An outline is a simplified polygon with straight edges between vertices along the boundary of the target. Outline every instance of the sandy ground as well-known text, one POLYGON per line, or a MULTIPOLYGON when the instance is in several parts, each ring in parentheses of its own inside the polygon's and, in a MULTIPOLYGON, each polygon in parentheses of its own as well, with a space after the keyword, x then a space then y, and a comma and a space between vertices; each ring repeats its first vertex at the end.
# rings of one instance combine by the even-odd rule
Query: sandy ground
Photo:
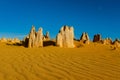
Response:
POLYGON ((107 46, 99 44, 92 44, 84 46, 80 46, 79 48, 59 48, 54 46, 50 46, 42 48, 33 48, 29 49, 21 46, 7 45, 4 43, 0 43, 0 80, 120 80, 120 49, 114 50, 113 50, 111 46, 107 46))

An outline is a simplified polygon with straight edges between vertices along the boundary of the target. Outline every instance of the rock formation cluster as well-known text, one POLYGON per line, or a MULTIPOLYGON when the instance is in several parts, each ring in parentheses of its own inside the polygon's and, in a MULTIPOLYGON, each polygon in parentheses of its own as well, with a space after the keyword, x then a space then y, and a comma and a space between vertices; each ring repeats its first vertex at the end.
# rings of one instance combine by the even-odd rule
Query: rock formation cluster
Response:
POLYGON ((67 26, 63 26, 60 30, 56 38, 56 45, 60 47, 72 48, 75 47, 74 44, 74 28, 72 27, 67 26))
MULTIPOLYGON (((56 38, 56 43, 55 41, 55 40, 50 40, 50 35, 48 31, 45 36, 44 34, 43 36, 43 29, 41 28, 40 27, 37 33, 34 26, 32 26, 32 27, 29 34, 25 37, 23 41, 22 41, 17 38, 12 38, 14 39, 8 38, 9 39, 5 38, 1 38, 0 41, 0 42, 4 42, 6 43, 8 42, 17 44, 24 45, 24 46, 29 48, 38 47, 43 47, 43 45, 46 46, 53 44, 55 45, 55 42, 56 44, 56 46, 67 48, 73 48, 79 46, 83 45, 84 44, 90 44, 90 41, 88 33, 84 32, 82 34, 80 38, 80 40, 74 39, 74 28, 69 26, 65 26, 67 25, 63 26, 62 26, 57 35, 56 38), (78 43, 79 42, 78 46, 76 43, 78 43), (75 41, 76 46, 74 44, 75 41)), ((96 34, 95 36, 94 34, 93 42, 97 42, 105 45, 111 45, 115 47, 115 49, 119 47, 120 47, 120 40, 118 39, 117 39, 114 41, 113 42, 111 38, 102 39, 100 34, 96 34)))
POLYGON ((33 25, 32 28, 30 32, 28 38, 27 36, 25 40, 28 40, 25 42, 28 42, 28 48, 35 47, 42 47, 43 45, 43 37, 42 28, 39 28, 38 32, 35 31, 35 27, 33 25))
POLYGON ((1 38, 0 42, 7 42, 7 39, 3 37, 4 38, 1 38))
POLYGON ((112 43, 112 42, 111 38, 107 38, 103 40, 103 44, 107 45, 111 45, 112 43))
POLYGON ((17 38, 12 38, 14 39, 8 38, 4 38, 4 37, 0 39, 0 42, 7 42, 16 43, 20 43, 20 40, 17 38))
POLYGON ((89 39, 88 33, 84 32, 84 34, 83 32, 80 38, 80 42, 87 44, 89 44, 90 40, 89 39))

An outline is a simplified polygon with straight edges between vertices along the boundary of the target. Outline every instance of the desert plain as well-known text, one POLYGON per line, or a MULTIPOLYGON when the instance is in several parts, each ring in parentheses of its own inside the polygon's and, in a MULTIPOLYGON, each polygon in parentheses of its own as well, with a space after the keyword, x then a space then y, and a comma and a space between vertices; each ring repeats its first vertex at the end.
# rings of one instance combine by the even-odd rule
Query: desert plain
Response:
POLYGON ((88 45, 84 44, 82 45, 77 41, 75 41, 76 48, 62 48, 51 45, 39 48, 28 48, 18 45, 14 45, 11 43, 6 43, 0 42, 0 80, 120 80, 120 48, 114 49, 114 46, 110 45, 105 45, 97 43, 91 43, 88 45))

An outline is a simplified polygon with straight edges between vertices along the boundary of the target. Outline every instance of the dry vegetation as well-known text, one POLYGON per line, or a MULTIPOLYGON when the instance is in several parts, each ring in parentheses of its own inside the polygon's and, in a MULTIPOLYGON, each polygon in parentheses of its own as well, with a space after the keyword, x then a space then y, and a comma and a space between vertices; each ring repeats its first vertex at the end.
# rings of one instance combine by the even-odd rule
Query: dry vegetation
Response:
POLYGON ((0 80, 120 80, 120 49, 116 49, 115 51, 113 46, 99 44, 97 43, 91 43, 88 45, 80 45, 76 40, 75 45, 76 43, 79 48, 61 48, 53 46, 48 46, 41 48, 26 48, 22 46, 18 46, 10 44, 2 43, 0 43, 0 80))

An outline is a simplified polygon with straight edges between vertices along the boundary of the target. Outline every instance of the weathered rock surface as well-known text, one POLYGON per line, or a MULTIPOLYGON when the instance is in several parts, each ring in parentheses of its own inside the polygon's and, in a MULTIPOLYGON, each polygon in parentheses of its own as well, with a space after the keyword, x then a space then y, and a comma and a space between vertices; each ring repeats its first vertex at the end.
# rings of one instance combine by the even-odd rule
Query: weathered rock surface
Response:
POLYGON ((1 38, 0 42, 7 42, 7 39, 3 37, 4 38, 1 38))
POLYGON ((63 26, 60 30, 56 38, 56 45, 60 47, 62 47, 73 48, 74 46, 74 31, 73 27, 65 26, 63 26))
POLYGON ((80 42, 87 44, 89 44, 90 40, 89 39, 88 33, 84 33, 86 32, 82 33, 81 37, 80 38, 80 42))
POLYGON ((46 32, 46 36, 45 34, 43 40, 46 41, 50 40, 50 37, 49 32, 46 32))
POLYGON ((118 39, 116 39, 113 43, 113 44, 116 48, 120 47, 120 40, 118 39))
POLYGON ((39 28, 38 32, 36 33, 35 44, 36 47, 42 47, 43 45, 43 35, 42 30, 43 32, 42 28, 39 28))
POLYGON ((12 38, 14 39, 10 38, 1 38, 0 42, 4 42, 9 43, 7 42, 16 43, 20 43, 21 41, 17 38, 12 38))
POLYGON ((93 43, 94 42, 101 42, 102 38, 101 40, 101 35, 99 34, 98 34, 94 35, 93 43))
POLYGON ((28 47, 31 48, 31 47, 35 47, 35 39, 36 35, 35 28, 33 25, 29 35, 28 47))
POLYGON ((43 45, 43 37, 42 28, 39 28, 38 32, 35 31, 35 27, 33 25, 32 28, 28 36, 23 40, 25 40, 24 43, 26 47, 26 44, 28 48, 30 48, 33 47, 31 48, 36 47, 42 47, 43 45))
POLYGON ((111 45, 112 43, 112 42, 111 38, 105 38, 107 39, 103 40, 103 44, 107 45, 111 45))
MULTIPOLYGON (((20 40, 18 38, 14 38, 10 40, 12 41, 10 42, 15 43, 20 43, 20 40)), ((9 39, 8 40, 9 42, 9 39)))

